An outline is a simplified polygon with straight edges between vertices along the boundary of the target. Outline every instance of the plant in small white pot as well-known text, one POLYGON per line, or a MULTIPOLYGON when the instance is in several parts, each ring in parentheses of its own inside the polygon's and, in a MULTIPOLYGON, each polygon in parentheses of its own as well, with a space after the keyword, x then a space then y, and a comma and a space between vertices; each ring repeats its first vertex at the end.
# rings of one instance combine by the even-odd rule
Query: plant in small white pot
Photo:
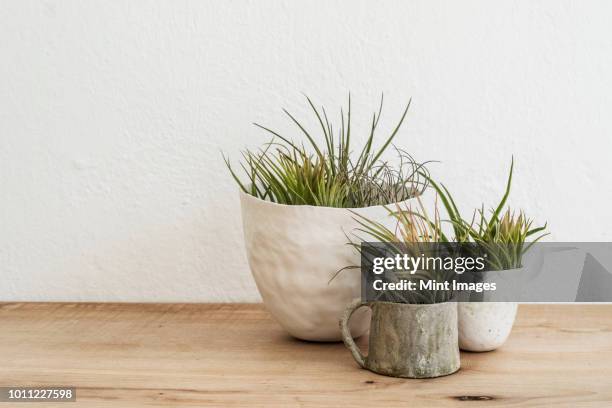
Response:
MULTIPOLYGON (((375 134, 382 111, 382 98, 378 112, 374 113, 362 148, 354 152, 355 131, 352 127, 350 98, 346 112, 341 111, 340 125, 334 128, 324 108, 319 109, 307 98, 316 125, 322 134, 318 138, 290 113, 284 110, 306 142, 296 141, 264 126, 255 125, 274 136, 271 141, 258 150, 242 152, 242 179, 226 158, 226 163, 234 179, 239 185, 245 243, 251 271, 267 309, 286 331, 296 338, 314 341, 340 341, 341 334, 337 323, 346 305, 360 296, 360 276, 356 273, 342 273, 334 278, 336 272, 344 266, 358 261, 358 257, 346 243, 346 232, 357 225, 349 209, 382 222, 390 217, 382 205, 406 201, 421 194, 426 185, 424 165, 417 163, 404 151, 396 148, 396 167, 382 158, 397 134, 406 116, 409 103, 392 132, 383 139, 380 147, 375 147, 375 134)), ((364 312, 356 315, 351 323, 353 336, 359 337, 368 329, 368 314, 364 312)))
MULTIPOLYGON (((521 274, 523 269, 522 260, 524 255, 534 243, 547 234, 537 235, 546 229, 546 225, 539 227, 532 227, 533 221, 525 216, 523 211, 516 213, 505 207, 511 188, 514 160, 512 160, 505 192, 499 204, 487 215, 483 207, 475 211, 470 222, 462 217, 448 189, 443 185, 429 179, 430 183, 439 194, 446 209, 455 234, 455 239, 460 243, 471 242, 475 244, 481 254, 486 255, 486 273, 521 274)), ((460 302, 458 307, 459 319, 459 345, 462 350, 479 352, 497 349, 505 343, 513 327, 519 303, 512 301, 507 302, 460 302)))

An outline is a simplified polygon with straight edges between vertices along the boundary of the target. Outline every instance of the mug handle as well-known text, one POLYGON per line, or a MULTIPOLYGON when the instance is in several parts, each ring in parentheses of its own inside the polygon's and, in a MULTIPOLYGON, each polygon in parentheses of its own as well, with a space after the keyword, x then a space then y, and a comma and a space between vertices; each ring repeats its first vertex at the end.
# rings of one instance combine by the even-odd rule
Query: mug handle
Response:
POLYGON ((340 321, 340 325, 343 341, 346 346, 351 352, 353 357, 360 367, 365 368, 365 358, 358 346, 356 344, 350 332, 350 329, 348 323, 353 313, 358 309, 363 306, 371 307, 369 302, 365 302, 360 299, 356 299, 347 307, 340 321))

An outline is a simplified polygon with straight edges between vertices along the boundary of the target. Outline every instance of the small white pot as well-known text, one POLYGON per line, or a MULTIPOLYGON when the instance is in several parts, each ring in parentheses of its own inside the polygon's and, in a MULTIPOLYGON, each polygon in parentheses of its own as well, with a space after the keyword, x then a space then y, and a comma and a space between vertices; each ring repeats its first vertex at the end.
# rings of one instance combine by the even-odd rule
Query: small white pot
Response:
POLYGON ((459 302, 458 307, 459 341, 459 346, 462 350, 479 352, 495 350, 503 345, 509 336, 515 321, 518 305, 516 301, 520 296, 526 282, 530 279, 531 269, 522 267, 515 269, 496 271, 487 271, 482 277, 482 282, 497 282, 499 294, 482 294, 482 302, 459 302))
POLYGON ((516 302, 459 302, 458 307, 459 339, 459 346, 462 350, 479 352, 495 350, 504 344, 508 337, 512 329, 516 316, 518 305, 516 302))
MULTIPOLYGON (((262 200, 241 191, 240 195, 245 242, 250 268, 262 298, 268 310, 287 332, 300 339, 315 341, 338 341, 342 339, 338 323, 347 305, 360 296, 360 269, 344 270, 331 280, 340 269, 350 265, 360 265, 360 258, 356 250, 347 244, 349 236, 358 225, 348 209, 299 205, 283 205, 262 200)), ((393 228, 395 224, 383 206, 352 209, 364 216, 393 228)), ((351 332, 354 337, 362 336, 369 328, 369 311, 362 307, 351 319, 351 332)))

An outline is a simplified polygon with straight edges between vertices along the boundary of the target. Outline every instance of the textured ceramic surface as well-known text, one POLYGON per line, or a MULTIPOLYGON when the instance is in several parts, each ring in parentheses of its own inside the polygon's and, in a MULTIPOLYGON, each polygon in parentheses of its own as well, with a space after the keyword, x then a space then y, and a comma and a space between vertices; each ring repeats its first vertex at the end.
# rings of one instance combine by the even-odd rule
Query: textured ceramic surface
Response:
MULTIPOLYGON (((325 207, 281 205, 261 200, 240 191, 245 242, 250 268, 266 307, 278 322, 293 336, 304 340, 321 341, 340 341, 341 337, 338 321, 347 305, 353 300, 360 297, 360 269, 345 270, 329 282, 339 269, 347 266, 360 264, 359 255, 347 243, 345 232, 349 234, 357 225, 349 210, 325 207)), ((352 210, 393 227, 392 219, 381 205, 352 210)), ((351 322, 351 331, 356 338, 365 333, 368 328, 369 313, 364 309, 356 314, 351 322)))
POLYGON ((385 302, 367 302, 356 301, 347 308, 340 323, 343 334, 343 340, 360 366, 380 374, 397 377, 416 378, 432 378, 452 374, 460 368, 460 358, 458 344, 457 303, 452 302, 433 304, 405 304, 385 302), (368 354, 365 358, 355 344, 349 332, 348 324, 354 311, 363 305, 372 309, 371 328, 369 338, 368 354))
POLYGON ((507 339, 512 329, 516 316, 518 305, 516 302, 464 302, 458 304, 459 330, 459 345, 462 350, 482 352, 496 349, 503 345, 507 339))

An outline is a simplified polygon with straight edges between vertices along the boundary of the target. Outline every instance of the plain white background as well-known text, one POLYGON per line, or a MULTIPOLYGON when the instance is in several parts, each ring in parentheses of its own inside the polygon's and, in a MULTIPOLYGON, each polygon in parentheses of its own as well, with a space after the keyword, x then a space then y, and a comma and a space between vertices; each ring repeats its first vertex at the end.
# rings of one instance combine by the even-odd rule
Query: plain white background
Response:
POLYGON ((355 133, 365 137, 367 122, 383 91, 387 106, 382 121, 391 128, 408 98, 413 97, 412 108, 397 143, 420 160, 440 160, 431 171, 454 191, 464 210, 499 199, 512 153, 517 165, 511 204, 538 220, 550 222, 551 240, 612 241, 612 176, 610 158, 612 151, 612 2, 553 0, 531 1, 225 1, 38 1, 4 0, 0 6, 0 300, 183 301, 259 301, 245 258, 236 186, 225 169, 220 151, 237 160, 241 148, 257 146, 269 139, 250 122, 257 121, 299 138, 280 110, 284 106, 301 118, 309 118, 302 91, 336 113, 350 90, 354 103, 355 133))

